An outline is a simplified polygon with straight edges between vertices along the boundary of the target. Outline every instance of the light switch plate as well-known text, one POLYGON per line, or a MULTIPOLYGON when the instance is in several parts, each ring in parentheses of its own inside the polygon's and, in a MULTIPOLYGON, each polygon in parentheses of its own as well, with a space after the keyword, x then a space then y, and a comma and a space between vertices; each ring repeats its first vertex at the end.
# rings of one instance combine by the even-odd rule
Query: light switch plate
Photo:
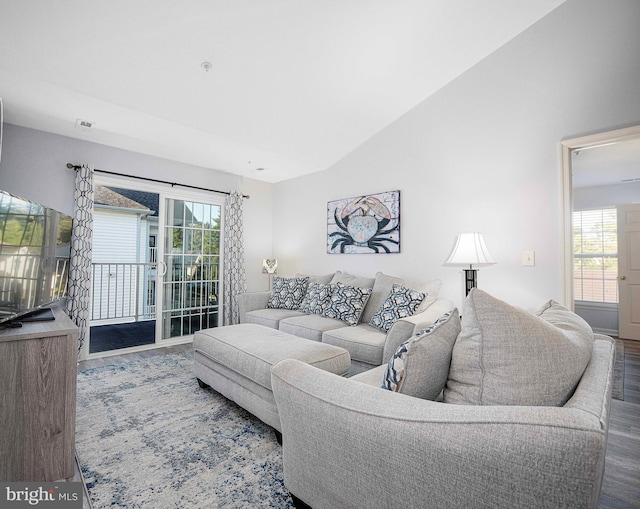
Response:
POLYGON ((522 264, 524 266, 535 266, 535 251, 531 250, 527 251, 523 251, 522 264))

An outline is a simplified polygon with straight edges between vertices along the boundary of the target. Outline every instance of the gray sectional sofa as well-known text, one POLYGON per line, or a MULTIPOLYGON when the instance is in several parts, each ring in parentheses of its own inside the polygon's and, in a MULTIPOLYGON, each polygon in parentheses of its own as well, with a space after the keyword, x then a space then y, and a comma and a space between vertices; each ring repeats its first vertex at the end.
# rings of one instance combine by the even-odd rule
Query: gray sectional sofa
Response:
POLYGON ((609 337, 596 335, 581 318, 551 300, 535 314, 520 310, 474 288, 464 304, 461 324, 455 309, 402 345, 385 366, 348 378, 336 376, 293 359, 286 359, 271 368, 271 385, 282 425, 284 481, 298 508, 427 507, 465 508, 597 508, 604 469, 616 343, 609 337), (431 385, 429 400, 420 395, 421 384, 431 385))
MULTIPOLYGON (((414 283, 378 272, 373 278, 360 277, 337 271, 336 273, 320 276, 309 276, 308 283, 339 284, 372 290, 357 325, 349 325, 342 320, 333 318, 317 313, 307 313, 298 309, 268 308, 268 303, 272 292, 248 292, 238 296, 240 317, 240 323, 250 323, 266 326, 300 337, 341 347, 350 352, 352 366, 351 375, 367 371, 386 363, 399 346, 418 330, 432 323, 445 312, 451 310, 454 305, 448 299, 438 298, 441 281, 435 280, 424 283, 414 283), (394 322, 387 332, 370 324, 372 318, 390 294, 394 284, 404 286, 426 294, 425 298, 413 315, 401 318, 394 322)), ((295 276, 301 278, 307 277, 299 274, 295 276)))

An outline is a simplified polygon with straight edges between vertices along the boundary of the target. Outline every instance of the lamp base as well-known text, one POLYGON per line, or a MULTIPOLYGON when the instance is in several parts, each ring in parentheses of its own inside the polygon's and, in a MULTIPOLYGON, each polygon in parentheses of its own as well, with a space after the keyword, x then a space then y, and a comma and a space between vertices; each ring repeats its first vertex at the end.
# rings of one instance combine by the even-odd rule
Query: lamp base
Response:
POLYGON ((477 270, 471 268, 469 269, 464 269, 465 271, 466 295, 464 296, 468 295, 472 288, 477 288, 477 270))

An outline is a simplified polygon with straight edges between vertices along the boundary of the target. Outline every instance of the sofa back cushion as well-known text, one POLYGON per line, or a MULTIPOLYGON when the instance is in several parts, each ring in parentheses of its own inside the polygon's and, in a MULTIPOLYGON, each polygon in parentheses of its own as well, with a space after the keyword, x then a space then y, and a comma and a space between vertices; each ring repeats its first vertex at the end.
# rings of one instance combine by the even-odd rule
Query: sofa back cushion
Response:
POLYGON ((371 278, 356 276, 340 271, 336 271, 331 280, 331 284, 335 284, 340 283, 350 286, 354 287, 367 288, 372 288, 374 284, 375 279, 371 278))
POLYGON ((444 403, 486 405, 561 406, 571 397, 591 357, 594 339, 593 330, 582 318, 553 301, 549 301, 536 315, 503 302, 478 289, 473 289, 466 299, 462 315, 462 330, 454 346, 448 380, 444 393, 444 403))
POLYGON ((435 301, 439 292, 441 284, 441 280, 435 280, 423 283, 413 283, 397 277, 391 276, 378 272, 375 277, 372 294, 363 313, 362 321, 368 324, 379 310, 392 291, 393 285, 396 284, 426 294, 424 298, 415 312, 418 313, 426 309, 435 301))
POLYGON ((273 286, 271 294, 267 303, 267 308, 297 310, 302 302, 306 294, 307 285, 308 281, 308 277, 294 278, 288 278, 273 276, 273 286))
POLYGON ((446 313, 430 326, 422 330, 400 345, 389 361, 382 382, 382 388, 419 398, 433 400, 439 396, 446 384, 452 353, 452 348, 461 329, 459 311, 455 308, 451 311, 446 313))
POLYGON ((320 283, 324 284, 326 283, 330 283, 336 273, 332 273, 324 275, 307 275, 299 273, 295 273, 295 278, 308 277, 309 284, 314 283, 320 283))

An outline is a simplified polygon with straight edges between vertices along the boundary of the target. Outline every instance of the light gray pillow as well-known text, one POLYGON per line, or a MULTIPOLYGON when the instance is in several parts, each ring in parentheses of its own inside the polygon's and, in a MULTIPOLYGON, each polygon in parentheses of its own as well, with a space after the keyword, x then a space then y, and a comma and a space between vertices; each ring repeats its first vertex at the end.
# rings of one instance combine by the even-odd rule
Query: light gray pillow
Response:
POLYGON ((325 284, 330 283, 332 279, 335 275, 335 273, 332 273, 324 275, 308 275, 297 273, 295 275, 296 278, 301 278, 308 277, 309 284, 314 283, 318 283, 325 284))
POLYGON ((444 394, 444 403, 491 405, 563 406, 573 393, 591 357, 594 339, 592 328, 579 316, 553 301, 548 302, 536 315, 503 302, 478 289, 473 289, 466 299, 462 315, 462 330, 453 348, 450 372, 444 394))
POLYGON ((390 359, 385 372, 381 388, 424 399, 435 400, 441 393, 447 380, 453 346, 461 328, 458 310, 454 309, 445 314, 430 326, 422 330, 399 346, 395 353, 390 359))
POLYGON ((340 271, 336 271, 330 282, 333 284, 341 283, 349 286, 363 288, 372 288, 374 284, 375 278, 369 278, 356 276, 340 271))
POLYGON ((397 284, 416 291, 424 293, 425 297, 415 312, 420 313, 429 307, 437 298, 441 285, 441 280, 434 280, 422 283, 409 282, 398 277, 388 275, 377 271, 373 285, 373 292, 363 313, 362 321, 368 323, 379 310, 391 292, 394 284, 397 284))

